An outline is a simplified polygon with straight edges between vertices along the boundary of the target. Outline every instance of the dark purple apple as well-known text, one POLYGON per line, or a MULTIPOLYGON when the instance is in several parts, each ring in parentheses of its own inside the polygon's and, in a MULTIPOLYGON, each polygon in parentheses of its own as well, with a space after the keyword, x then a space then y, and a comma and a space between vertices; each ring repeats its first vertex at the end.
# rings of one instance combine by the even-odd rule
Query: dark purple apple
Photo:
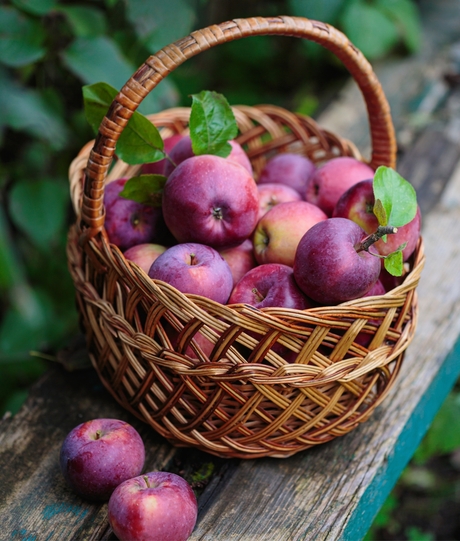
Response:
POLYGON ((305 201, 301 200, 282 203, 276 205, 263 216, 259 221, 253 235, 254 253, 258 264, 269 263, 280 263, 293 267, 295 255, 299 241, 312 226, 320 221, 328 219, 326 215, 319 207, 305 201))
POLYGON ((124 252, 125 258, 137 264, 147 274, 152 264, 167 248, 161 245, 153 243, 145 243, 133 246, 124 252))
POLYGON ((85 422, 75 427, 66 437, 60 450, 60 465, 63 476, 70 487, 83 498, 90 500, 108 500, 115 488, 124 481, 140 474, 144 465, 145 451, 143 442, 137 431, 129 424, 123 421, 115 419, 100 418, 85 422))
POLYGON ((373 169, 368 165, 352 157, 344 157, 342 156, 329 160, 318 168, 312 176, 306 191, 306 200, 318 206, 330 217, 338 200, 342 194, 354 184, 365 179, 373 179, 374 173, 373 169))
POLYGON ((257 265, 257 263, 254 254, 254 248, 251 240, 247 239, 242 244, 219 252, 229 265, 232 273, 234 285, 250 270, 257 265))
MULTIPOLYGON (((373 212, 375 200, 372 180, 364 180, 352 186, 339 198, 333 212, 333 217, 341 217, 351 219, 363 228, 366 233, 370 234, 375 232, 379 224, 377 219, 373 212)), ((421 215, 420 208, 417 206, 417 211, 415 216, 412 221, 398 229, 397 233, 393 234, 387 236, 387 242, 380 240, 373 245, 380 255, 387 255, 393 252, 404 243, 408 243, 403 250, 403 260, 407 261, 414 251, 420 236, 421 226, 421 215)))
POLYGON ((295 281, 292 268, 286 265, 273 263, 271 264, 262 264, 250 270, 234 287, 227 304, 245 303, 259 308, 270 307, 280 307, 303 310, 310 307, 314 304, 302 293, 295 281))
POLYGON ((296 253, 294 265, 294 274, 297 284, 304 293, 321 304, 333 305, 360 297, 366 294, 376 282, 379 276, 381 268, 380 259, 366 251, 360 251, 356 248, 366 236, 365 231, 354 222, 344 218, 330 218, 314 225, 307 231, 300 241, 296 253))
MULTIPOLYGON (((141 165, 141 174, 156 174, 165 175, 165 166, 168 161, 168 158, 164 158, 157 162, 149 163, 141 165)), ((164 143, 164 152, 169 156, 170 153, 174 146, 186 136, 181 134, 176 134, 169 137, 165 138, 164 143)))
POLYGON ((257 185, 259 194, 259 213, 258 218, 259 220, 272 208, 278 204, 286 202, 303 200, 302 199, 301 195, 294 189, 285 184, 269 183, 257 185))
POLYGON ((245 168, 227 159, 211 155, 200 155, 188 159, 179 164, 169 177, 163 190, 163 214, 167 226, 179 243, 194 242, 208 245, 218 249, 223 249, 240 244, 251 235, 257 223, 259 204, 257 185, 245 168))
POLYGON ((192 533, 197 517, 197 500, 191 487, 183 478, 175 474, 161 471, 154 471, 130 479, 119 485, 113 493, 108 504, 108 520, 115 534, 120 541, 186 541, 192 533))
POLYGON ((149 270, 148 274, 150 278, 165 281, 183 293, 200 295, 206 297, 222 304, 227 302, 233 286, 233 278, 229 265, 216 250, 208 246, 196 243, 186 243, 176 245, 168 249, 155 260, 149 270))
MULTIPOLYGON (((171 174, 175 167, 187 159, 195 155, 192 148, 192 142, 190 136, 185 136, 171 151, 169 155, 169 161, 165 166, 164 173, 167 177, 171 174)), ((239 143, 233 140, 228 141, 232 148, 230 154, 225 159, 238 163, 244 167, 252 177, 253 171, 251 163, 248 157, 239 143)))
POLYGON ((294 189, 300 194, 302 199, 305 199, 305 195, 308 183, 317 168, 310 159, 302 155, 291 153, 280 153, 269 160, 264 167, 261 172, 258 179, 258 184, 273 183, 278 183, 287 185, 294 189))
POLYGON ((119 194, 123 189, 128 179, 122 178, 111 182, 106 185, 104 195, 105 219, 105 228, 110 242, 118 246, 123 251, 137 244, 153 242, 157 242, 163 236, 165 226, 163 220, 162 209, 123 198, 119 194))

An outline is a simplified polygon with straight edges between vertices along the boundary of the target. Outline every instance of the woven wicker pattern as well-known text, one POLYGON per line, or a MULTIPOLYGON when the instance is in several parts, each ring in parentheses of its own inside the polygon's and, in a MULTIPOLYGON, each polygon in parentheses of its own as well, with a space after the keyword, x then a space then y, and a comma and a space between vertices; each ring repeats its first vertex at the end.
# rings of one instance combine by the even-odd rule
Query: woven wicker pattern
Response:
MULTIPOLYGON (((108 174, 117 138, 140 101, 164 76, 190 56, 219 43, 255 34, 284 34, 313 39, 332 49, 350 70, 362 89, 369 113, 373 147, 372 165, 394 165, 395 153, 394 135, 388 105, 369 65, 343 35, 325 24, 303 19, 282 17, 270 19, 256 18, 229 22, 197 32, 159 52, 144 64, 122 90, 101 125, 97 140, 86 145, 70 166, 71 195, 78 219, 69 232, 68 259, 91 359, 103 383, 123 406, 145 421, 176 445, 194 446, 219 456, 248 458, 266 456, 283 457, 343 435, 367 419, 388 392, 397 376, 405 351, 415 331, 417 315, 416 289, 424 261, 422 241, 410 262, 403 284, 383 296, 356 300, 344 304, 301 311, 276 308, 260 310, 244 305, 224 306, 202 297, 182 294, 164 282, 154 281, 135 265, 126 261, 119 249, 107 242, 104 227, 103 191, 105 182, 136 173, 138 168, 117 161, 108 174), (369 336, 367 348, 361 345, 363 336, 369 336)), ((275 106, 234 107, 240 131, 238 141, 245 147, 257 174, 268 159, 278 152, 295 151, 318 162, 340 155, 361 156, 351 143, 320 128, 313 120, 275 106)), ((190 110, 178 107, 150 117, 165 136, 186 131, 190 110)))

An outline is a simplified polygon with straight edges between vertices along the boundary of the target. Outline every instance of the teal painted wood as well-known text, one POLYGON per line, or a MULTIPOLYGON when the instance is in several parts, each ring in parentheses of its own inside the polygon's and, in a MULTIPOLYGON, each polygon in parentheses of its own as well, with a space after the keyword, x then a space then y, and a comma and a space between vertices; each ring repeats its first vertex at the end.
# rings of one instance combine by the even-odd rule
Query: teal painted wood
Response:
POLYGON ((341 536, 339 541, 356 541, 363 538, 370 528, 375 517, 396 483, 402 472, 410 460, 432 422, 436 414, 460 375, 460 337, 446 358, 440 369, 404 427, 384 467, 380 468, 373 480, 366 490, 341 536))

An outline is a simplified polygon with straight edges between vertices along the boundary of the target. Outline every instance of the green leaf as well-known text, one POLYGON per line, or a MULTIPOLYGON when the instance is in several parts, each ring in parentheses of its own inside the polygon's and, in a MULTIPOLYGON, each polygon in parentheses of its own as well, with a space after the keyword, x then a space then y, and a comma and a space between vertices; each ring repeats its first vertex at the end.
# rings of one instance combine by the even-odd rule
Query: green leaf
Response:
POLYGON ((107 25, 104 13, 99 9, 92 7, 80 5, 81 6, 59 6, 58 11, 65 15, 75 35, 83 38, 87 38, 99 36, 105 33, 107 25))
POLYGON ((5 125, 15 130, 24 131, 50 144, 54 150, 63 148, 67 143, 69 136, 69 130, 64 121, 63 117, 59 115, 54 106, 50 105, 46 91, 42 92, 24 87, 9 79, 8 75, 0 71, 0 102, 9 106, 0 108, 0 126, 5 125))
MULTIPOLYGON (((116 154, 124 161, 132 165, 158 161, 164 158, 163 147, 163 141, 157 129, 146 117, 135 111, 121 134, 117 144, 116 154)), ((83 87, 84 106, 86 118, 93 129, 97 134, 100 124, 112 102, 118 93, 116 89, 103 82, 83 87)))
POLYGON ((67 187, 63 184, 47 180, 22 180, 15 183, 10 192, 9 208, 12 219, 16 226, 28 236, 33 243, 41 249, 48 251, 52 249, 52 245, 63 230, 68 209, 69 196, 67 187))
MULTIPOLYGON (((91 85, 103 81, 112 86, 119 89, 125 84, 138 67, 133 65, 129 60, 125 58, 115 42, 109 38, 104 36, 86 38, 77 38, 65 51, 62 56, 64 64, 78 77, 86 84, 91 85)), ((152 113, 163 109, 165 104, 172 106, 172 102, 177 101, 177 96, 174 92, 174 88, 167 80, 162 82, 163 89, 155 89, 154 94, 148 94, 142 102, 139 108, 139 112, 152 113)))
POLYGON ((422 29, 419 10, 415 2, 411 0, 377 0, 376 4, 380 10, 393 20, 408 50, 412 53, 418 51, 421 45, 422 35, 422 29))
POLYGON ((100 125, 107 112, 110 105, 118 93, 118 91, 110 85, 104 82, 100 82, 94 84, 83 86, 82 90, 83 96, 85 117, 95 133, 97 133, 100 125))
POLYGON ((346 6, 340 20, 343 30, 352 43, 369 59, 374 60, 385 55, 395 46, 398 41, 398 33, 395 24, 381 11, 374 6, 362 0, 355 0, 346 6))
POLYGON ((401 250, 398 250, 385 257, 384 262, 385 269, 393 276, 401 276, 403 271, 403 256, 401 250))
POLYGON ((57 6, 57 0, 12 0, 12 2, 16 7, 33 15, 44 15, 48 13, 52 10, 57 6))
POLYGON ((46 51, 43 45, 45 38, 45 32, 41 23, 10 7, 0 7, 0 62, 11 67, 20 67, 34 62, 42 58, 46 51))
POLYGON ((117 146, 117 155, 125 162, 132 165, 159 161, 165 157, 163 150, 164 144, 160 134, 155 126, 145 117, 139 113, 135 112, 120 136, 117 146))
POLYGON ((192 148, 195 155, 210 154, 226 157, 231 153, 231 147, 228 143, 228 141, 235 138, 238 132, 236 121, 232 110, 225 97, 221 94, 211 91, 203 91, 198 94, 192 95, 192 105, 190 117, 190 135, 192 143, 192 148))
POLYGON ((391 168, 385 166, 381 166, 377 168, 374 176, 373 185, 375 201, 380 201, 377 205, 377 218, 382 217, 380 203, 384 209, 387 220, 387 224, 396 227, 401 227, 413 220, 417 211, 417 199, 415 190, 411 184, 391 168))
POLYGON ((163 47, 187 35, 193 27, 195 20, 195 13, 187 1, 183 0, 169 0, 165 2, 138 0, 125 0, 126 8, 126 15, 128 20, 134 27, 136 33, 145 47, 153 54, 163 47))
POLYGON ((18 280, 22 274, 19 261, 16 255, 8 229, 2 206, 0 208, 0 259, 1 263, 0 268, 0 290, 5 291, 9 290, 18 280))
POLYGON ((10 354, 26 353, 32 349, 41 349, 47 342, 47 325, 54 325, 53 318, 53 310, 48 298, 41 292, 32 290, 29 285, 23 284, 19 287, 15 288, 15 305, 6 310, 0 328, 0 362, 4 362, 10 354))
POLYGON ((121 88, 129 78, 135 70, 131 64, 122 54, 114 42, 109 38, 105 36, 100 36, 96 37, 86 38, 81 37, 77 38, 63 53, 63 60, 66 66, 85 83, 92 84, 100 81, 104 81, 116 88, 121 88))
POLYGON ((149 204, 156 207, 161 207, 162 201, 162 194, 164 186, 167 180, 165 176, 156 174, 152 174, 150 175, 141 175, 137 177, 133 177, 128 180, 119 195, 125 198, 144 204, 149 204))

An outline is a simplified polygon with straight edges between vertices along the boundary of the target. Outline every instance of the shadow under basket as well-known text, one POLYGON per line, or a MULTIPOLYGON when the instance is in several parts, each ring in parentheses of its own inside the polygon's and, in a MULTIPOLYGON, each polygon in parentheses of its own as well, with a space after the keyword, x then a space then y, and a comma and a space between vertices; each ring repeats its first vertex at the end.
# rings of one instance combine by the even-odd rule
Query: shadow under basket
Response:
MULTIPOLYGON (((117 160, 111 168, 116 142, 127 121, 140 102, 165 76, 188 58, 212 46, 251 35, 270 34, 289 35, 316 41, 334 52, 347 67, 361 90, 368 110, 372 144, 371 166, 395 166, 396 145, 388 104, 368 62, 343 34, 327 24, 294 17, 255 18, 230 21, 201 30, 159 51, 144 63, 118 94, 102 123, 96 140, 88 143, 70 165, 71 195, 77 218, 69 233, 67 252, 69 267, 75 285, 77 303, 92 362, 104 385, 122 406, 146 422, 175 446, 191 446, 221 457, 253 458, 266 456, 285 457, 346 434, 369 417, 391 389, 403 361, 404 352, 413 337, 417 319, 416 289, 424 263, 422 239, 407 264, 401 284, 384 295, 353 300, 336 306, 325 306, 302 311, 282 308, 257 309, 247 305, 222 305, 201 296, 185 295, 164 282, 151 280, 137 265, 126 260, 119 249, 108 242, 104 227, 103 193, 105 184, 123 176, 135 175, 139 169, 117 160)), ((270 105, 233 107, 239 128, 238 141, 243 145, 253 165, 255 178, 269 158, 280 152, 294 152, 307 156, 317 164, 337 156, 352 156, 363 159, 353 144, 319 127, 311 118, 270 105)), ((164 137, 188 131, 189 108, 176 108, 149 116, 164 137)))

